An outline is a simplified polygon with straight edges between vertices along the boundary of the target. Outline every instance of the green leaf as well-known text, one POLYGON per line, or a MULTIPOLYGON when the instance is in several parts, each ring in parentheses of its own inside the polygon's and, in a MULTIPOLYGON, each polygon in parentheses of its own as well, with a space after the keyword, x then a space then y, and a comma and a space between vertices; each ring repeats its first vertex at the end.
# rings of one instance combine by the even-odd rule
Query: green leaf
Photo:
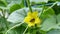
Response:
POLYGON ((30 0, 30 2, 36 2, 34 3, 44 2, 48 2, 48 0, 30 0))
POLYGON ((24 7, 24 0, 7 0, 5 1, 9 4, 11 3, 14 4, 18 4, 22 7, 24 7))
POLYGON ((14 3, 19 4, 23 1, 21 0, 5 0, 9 3, 13 2, 14 3))
POLYGON ((58 24, 60 24, 60 14, 58 14, 57 17, 58 24))
POLYGON ((57 16, 60 12, 60 6, 54 5, 56 6, 52 7, 55 12, 55 13, 57 16))
POLYGON ((15 4, 11 6, 10 9, 10 13, 16 10, 21 8, 19 4, 15 4))
MULTIPOLYGON (((55 15, 55 13, 53 9, 51 7, 50 9, 44 12, 43 10, 44 13, 42 13, 41 17, 43 20, 47 18, 51 17, 51 15, 55 15)), ((48 9, 48 7, 45 7, 44 10, 48 9)))
POLYGON ((60 29, 60 14, 58 14, 57 17, 57 25, 53 28, 56 29, 60 29))
POLYGON ((23 33, 26 28, 25 27, 21 25, 21 26, 15 28, 9 31, 8 34, 23 34, 23 33))
POLYGON ((58 23, 57 25, 52 28, 54 29, 60 29, 60 25, 58 23))
POLYGON ((60 0, 48 0, 51 1, 60 1, 60 0))
POLYGON ((0 6, 2 7, 6 7, 7 6, 7 2, 3 0, 0 0, 0 6))
POLYGON ((57 1, 55 0, 48 0, 51 1, 57 1))
MULTIPOLYGON (((24 8, 17 10, 12 13, 8 18, 7 20, 14 23, 21 22, 22 22, 27 14, 27 12, 30 10, 27 8, 24 8)), ((36 10, 39 12, 43 10, 40 8, 32 8, 34 12, 36 10)))
POLYGON ((16 31, 15 30, 11 30, 7 33, 10 34, 16 34, 16 31))
POLYGON ((52 30, 46 33, 49 34, 60 34, 60 30, 59 29, 56 29, 52 30))
POLYGON ((56 25, 52 28, 55 29, 60 29, 60 14, 59 14, 55 17, 57 18, 56 22, 57 21, 56 25))
POLYGON ((7 21, 4 17, 1 17, 0 20, 0 33, 3 33, 8 29, 9 25, 7 21))
POLYGON ((30 0, 31 4, 31 5, 40 4, 44 4, 48 2, 48 0, 30 0))
POLYGON ((42 23, 41 28, 41 30, 45 31, 49 31, 50 30, 55 26, 56 26, 56 20, 54 16, 49 17, 51 18, 44 19, 46 20, 42 23))
POLYGON ((10 13, 16 10, 24 7, 24 0, 16 0, 18 1, 14 0, 8 0, 10 1, 7 0, 7 2, 9 2, 7 7, 10 11, 10 13))

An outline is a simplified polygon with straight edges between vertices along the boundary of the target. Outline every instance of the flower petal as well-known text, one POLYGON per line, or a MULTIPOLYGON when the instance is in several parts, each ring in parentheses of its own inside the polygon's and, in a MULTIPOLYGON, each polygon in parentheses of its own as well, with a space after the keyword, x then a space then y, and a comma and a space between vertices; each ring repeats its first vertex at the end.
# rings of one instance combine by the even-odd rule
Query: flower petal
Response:
POLYGON ((38 12, 36 11, 32 13, 32 15, 35 19, 38 15, 38 12))
POLYGON ((40 20, 38 16, 38 12, 36 11, 34 12, 28 12, 27 16, 25 17, 24 22, 26 22, 27 23, 29 27, 34 26, 36 25, 34 24, 40 24, 41 21, 40 20), (33 20, 34 18, 34 22, 31 22, 31 20, 33 20))
POLYGON ((32 18, 31 16, 27 16, 26 18, 25 16, 24 22, 26 22, 27 23, 28 21, 29 23, 32 18))
POLYGON ((28 26, 31 27, 31 26, 35 26, 35 23, 29 23, 28 26))
POLYGON ((31 16, 33 14, 29 11, 27 14, 27 16, 31 16))
POLYGON ((39 17, 36 17, 38 18, 34 18, 36 19, 35 22, 36 24, 40 24, 41 23, 41 19, 40 21, 39 17))

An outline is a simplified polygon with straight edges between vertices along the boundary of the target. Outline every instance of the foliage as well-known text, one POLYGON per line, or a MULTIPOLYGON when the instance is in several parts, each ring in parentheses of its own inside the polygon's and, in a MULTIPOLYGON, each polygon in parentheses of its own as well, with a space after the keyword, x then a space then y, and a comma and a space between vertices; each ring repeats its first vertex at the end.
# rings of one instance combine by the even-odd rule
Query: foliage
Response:
POLYGON ((59 4, 60 0, 41 0, 43 1, 39 0, 29 0, 31 2, 29 3, 30 2, 27 3, 28 0, 4 0, 0 0, 0 34, 60 34, 60 2, 59 4), (28 27, 28 24, 24 23, 23 19, 24 21, 24 19, 27 15, 28 11, 33 11, 31 12, 38 11, 38 16, 41 20, 41 24, 37 26, 32 27, 28 27))

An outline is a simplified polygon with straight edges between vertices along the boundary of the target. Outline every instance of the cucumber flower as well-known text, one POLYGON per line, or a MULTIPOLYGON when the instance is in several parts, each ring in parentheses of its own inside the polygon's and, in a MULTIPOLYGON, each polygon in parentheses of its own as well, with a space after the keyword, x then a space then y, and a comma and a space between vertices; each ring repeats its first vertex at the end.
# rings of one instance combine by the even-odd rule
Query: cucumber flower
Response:
POLYGON ((25 16, 24 22, 28 24, 29 27, 37 25, 41 23, 41 21, 38 16, 38 12, 36 11, 34 12, 28 12, 26 18, 25 16))

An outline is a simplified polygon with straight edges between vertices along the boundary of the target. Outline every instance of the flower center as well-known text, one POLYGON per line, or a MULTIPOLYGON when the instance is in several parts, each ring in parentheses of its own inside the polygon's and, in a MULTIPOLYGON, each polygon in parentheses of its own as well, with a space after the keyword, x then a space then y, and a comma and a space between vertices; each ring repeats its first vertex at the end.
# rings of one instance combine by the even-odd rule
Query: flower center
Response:
POLYGON ((35 21, 34 17, 33 19, 30 20, 30 22, 34 23, 35 21))

